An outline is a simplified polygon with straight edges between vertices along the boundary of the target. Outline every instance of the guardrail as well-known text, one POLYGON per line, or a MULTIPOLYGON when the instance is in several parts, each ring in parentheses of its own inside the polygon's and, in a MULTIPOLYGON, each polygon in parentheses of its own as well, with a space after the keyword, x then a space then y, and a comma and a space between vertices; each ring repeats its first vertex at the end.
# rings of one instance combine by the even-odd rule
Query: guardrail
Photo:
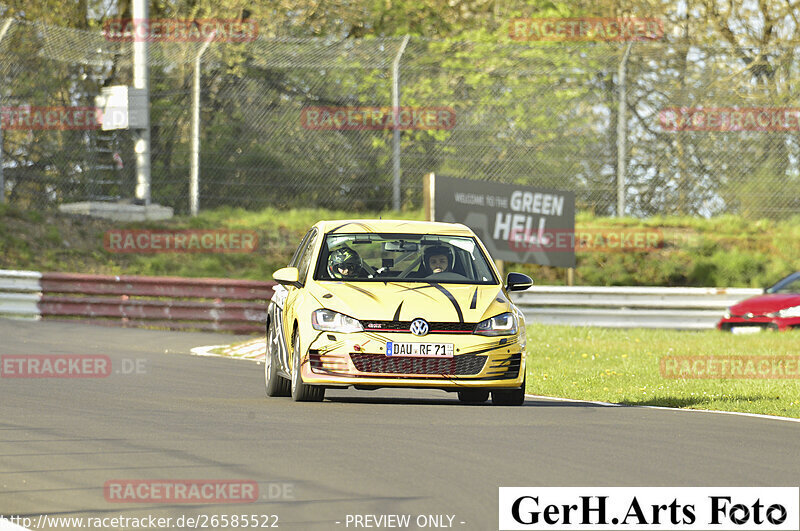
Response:
POLYGON ((714 327, 723 314, 726 308, 746 298, 762 294, 764 290, 753 288, 638 287, 586 287, 534 286, 523 292, 512 293, 512 299, 524 311, 527 322, 551 324, 629 328, 710 329, 714 327))
POLYGON ((41 315, 38 307, 38 303, 41 297, 41 287, 40 283, 41 273, 29 271, 0 270, 0 316, 33 319, 39 319, 41 315))
MULTIPOLYGON (((266 302, 271 298, 274 282, 221 279, 91 275, 0 270, 0 316, 70 320, 100 324, 231 331, 243 333, 261 333, 266 320, 266 302)), ((549 324, 687 329, 712 329, 727 307, 746 298, 763 293, 760 289, 740 288, 585 287, 533 286, 528 291, 512 293, 512 298, 523 310, 528 321, 549 324)))
POLYGON ((274 282, 224 279, 93 275, 0 270, 0 315, 122 326, 229 331, 240 333, 257 333, 263 331, 266 320, 266 302, 271 298, 274 282))

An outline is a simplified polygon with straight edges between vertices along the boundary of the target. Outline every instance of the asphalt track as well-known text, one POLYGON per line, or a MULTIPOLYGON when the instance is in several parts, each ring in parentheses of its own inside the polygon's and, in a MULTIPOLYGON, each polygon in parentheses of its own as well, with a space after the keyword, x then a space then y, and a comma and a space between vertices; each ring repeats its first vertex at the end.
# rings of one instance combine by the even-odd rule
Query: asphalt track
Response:
POLYGON ((312 530, 355 529, 345 526, 347 514, 455 515, 452 528, 467 530, 498 529, 498 486, 797 486, 800 472, 800 424, 768 419, 528 399, 523 407, 461 406, 453 395, 436 391, 330 391, 324 403, 295 403, 287 398, 266 399, 263 390, 263 365, 245 361, 187 355, 191 347, 229 341, 232 336, 111 328, 65 323, 0 321, 0 354, 101 354, 110 356, 114 370, 106 379, 0 379, 0 514, 38 516, 170 516, 212 514, 279 515, 279 529, 312 530), (105 481, 123 479, 207 479, 247 479, 259 483, 259 501, 234 505, 131 504, 106 502, 103 491, 105 481), (140 374, 117 373, 132 360, 140 360, 140 374))

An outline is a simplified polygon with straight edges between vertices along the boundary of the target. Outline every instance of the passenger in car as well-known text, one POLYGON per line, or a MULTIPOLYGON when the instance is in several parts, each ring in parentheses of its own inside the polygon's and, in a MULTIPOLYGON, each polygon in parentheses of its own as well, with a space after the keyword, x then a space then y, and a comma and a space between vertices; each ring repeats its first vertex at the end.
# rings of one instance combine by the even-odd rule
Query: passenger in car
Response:
POLYGON ((428 270, 429 269, 431 273, 440 273, 448 271, 450 268, 450 264, 449 255, 444 252, 440 254, 431 254, 427 259, 428 270))
POLYGON ((452 272, 452 251, 449 247, 442 245, 436 245, 425 249, 423 255, 423 259, 418 270, 408 276, 414 278, 424 278, 434 274, 448 272, 452 272))
POLYGON ((331 278, 340 279, 349 279, 362 278, 366 277, 366 272, 362 266, 363 262, 358 253, 347 246, 343 246, 331 251, 328 260, 328 272, 331 278))

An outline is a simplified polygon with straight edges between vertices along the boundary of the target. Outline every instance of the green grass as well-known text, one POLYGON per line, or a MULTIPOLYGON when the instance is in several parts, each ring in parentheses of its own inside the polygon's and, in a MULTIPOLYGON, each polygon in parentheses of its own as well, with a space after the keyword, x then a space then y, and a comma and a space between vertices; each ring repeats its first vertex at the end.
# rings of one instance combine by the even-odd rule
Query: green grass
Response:
POLYGON ((423 219, 422 210, 402 212, 355 212, 321 209, 301 209, 281 210, 270 208, 255 212, 236 208, 222 208, 204 211, 197 217, 179 216, 170 220, 126 223, 64 215, 59 213, 23 210, 11 205, 0 205, 0 269, 76 272, 100 274, 232 278, 263 280, 270 279, 272 272, 286 265, 303 236, 313 224, 322 219, 375 218, 423 219), (103 248, 103 236, 106 231, 118 229, 181 230, 185 229, 254 230, 258 237, 258 245, 253 253, 155 253, 129 254, 109 252, 103 248))
POLYGON ((733 411, 800 418, 800 386, 797 379, 674 379, 662 377, 660 370, 660 359, 665 356, 774 356, 797 355, 800 333, 792 332, 737 336, 716 331, 688 332, 684 331, 633 329, 629 330, 541 325, 530 325, 528 329, 527 392, 532 394, 633 405, 648 405, 683 408, 733 411))
MULTIPOLYGON (((184 216, 161 222, 123 223, 69 216, 50 211, 44 212, 21 209, 13 205, 0 205, 0 268, 111 274, 269 279, 273 271, 286 265, 300 240, 311 225, 321 219, 372 218, 422 220, 422 209, 393 212, 339 211, 313 208, 281 210, 273 208, 251 211, 235 208, 221 208, 203 211, 195 218, 184 216), (260 239, 255 252, 248 254, 117 254, 106 251, 102 246, 104 232, 111 229, 226 229, 255 231, 260 239)), ((621 218, 598 218, 581 211, 575 219, 578 230, 643 228, 660 230, 664 237, 664 247, 646 252, 577 252, 576 285, 601 285, 766 287, 796 269, 800 259, 800 216, 786 220, 750 220, 740 216, 725 216, 709 219, 685 217, 621 218)), ((567 279, 564 269, 528 264, 508 263, 505 270, 529 273, 537 284, 563 285, 567 279)))

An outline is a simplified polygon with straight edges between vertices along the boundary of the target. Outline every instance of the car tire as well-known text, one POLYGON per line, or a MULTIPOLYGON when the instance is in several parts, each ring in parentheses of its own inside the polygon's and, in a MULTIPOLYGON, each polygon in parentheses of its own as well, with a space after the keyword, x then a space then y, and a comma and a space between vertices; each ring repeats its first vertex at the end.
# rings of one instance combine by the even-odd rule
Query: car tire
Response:
POLYGON ((325 388, 320 386, 312 386, 304 383, 300 369, 302 357, 301 353, 299 333, 295 331, 292 350, 293 362, 292 367, 291 394, 293 401, 303 401, 318 402, 324 400, 325 388))
POLYGON ((524 377, 520 388, 512 389, 496 390, 492 391, 492 404, 500 406, 521 406, 524 402, 526 386, 526 378, 524 377))
POLYGON ((290 396, 290 381, 278 374, 276 355, 272 348, 272 330, 269 326, 266 339, 265 368, 265 391, 267 397, 285 397, 290 396))
POLYGON ((483 403, 487 401, 489 397, 489 391, 482 389, 468 389, 466 390, 458 391, 458 398, 460 402, 467 404, 479 404, 483 403))

